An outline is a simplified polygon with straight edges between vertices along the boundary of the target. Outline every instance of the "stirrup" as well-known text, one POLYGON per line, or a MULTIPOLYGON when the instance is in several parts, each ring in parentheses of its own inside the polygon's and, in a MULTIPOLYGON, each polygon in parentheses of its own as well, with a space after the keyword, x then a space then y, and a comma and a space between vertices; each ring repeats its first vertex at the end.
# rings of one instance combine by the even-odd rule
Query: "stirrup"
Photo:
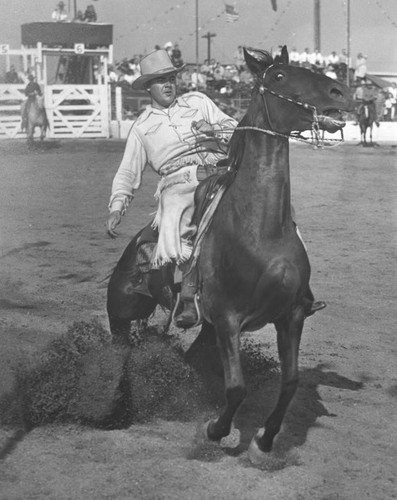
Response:
MULTIPOLYGON (((193 302, 195 307, 197 319, 195 323, 187 328, 193 328, 199 326, 202 322, 203 321, 201 309, 200 305, 200 301, 199 297, 197 293, 194 294, 193 302)), ((172 312, 171 319, 174 324, 176 324, 175 317, 176 319, 176 312, 179 306, 180 306, 181 300, 180 293, 178 293, 177 296, 175 305, 172 312)))
POLYGON ((194 327, 199 326, 202 322, 203 321, 201 308, 200 305, 200 301, 198 293, 195 293, 194 296, 194 303, 196 308, 197 316, 197 320, 194 326, 194 327))
POLYGON ((176 296, 176 301, 172 311, 171 318, 172 323, 175 323, 175 318, 176 312, 180 304, 181 300, 180 295, 181 295, 179 291, 176 296))

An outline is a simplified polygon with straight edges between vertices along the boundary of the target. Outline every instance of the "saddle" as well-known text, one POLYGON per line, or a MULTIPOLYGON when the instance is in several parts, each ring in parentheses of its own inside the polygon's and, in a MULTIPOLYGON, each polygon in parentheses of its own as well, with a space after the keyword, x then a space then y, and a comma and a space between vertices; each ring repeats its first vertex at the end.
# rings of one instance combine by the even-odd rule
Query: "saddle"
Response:
MULTIPOLYGON (((195 196, 195 210, 193 216, 193 221, 198 228, 197 234, 193 248, 192 258, 190 262, 190 269, 195 265, 199 254, 202 240, 208 228, 216 209, 223 194, 227 188, 234 180, 234 172, 228 170, 228 166, 227 161, 221 160, 217 166, 217 173, 210 175, 200 182, 196 189, 195 196)), ((151 265, 152 259, 158 239, 158 230, 152 228, 152 222, 151 222, 139 232, 136 238, 136 258, 134 262, 131 262, 131 268, 129 271, 132 287, 134 292, 152 296, 149 289, 149 284, 150 272, 153 271, 151 265)), ((173 274, 176 265, 172 264, 158 271, 165 273, 164 277, 169 278, 165 281, 173 282, 170 278, 173 274)))

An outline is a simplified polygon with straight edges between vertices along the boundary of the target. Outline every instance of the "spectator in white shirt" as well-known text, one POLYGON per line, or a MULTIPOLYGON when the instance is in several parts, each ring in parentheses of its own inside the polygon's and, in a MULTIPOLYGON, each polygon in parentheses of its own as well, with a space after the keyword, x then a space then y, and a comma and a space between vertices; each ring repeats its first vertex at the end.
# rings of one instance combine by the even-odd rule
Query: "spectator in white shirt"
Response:
POLYGON ((56 22, 63 22, 67 21, 68 15, 68 14, 65 7, 65 3, 61 0, 57 5, 55 9, 52 14, 52 20, 56 22))
POLYGON ((293 47, 291 51, 290 53, 289 51, 289 60, 292 65, 299 65, 300 61, 300 55, 298 51, 297 51, 295 47, 293 47))

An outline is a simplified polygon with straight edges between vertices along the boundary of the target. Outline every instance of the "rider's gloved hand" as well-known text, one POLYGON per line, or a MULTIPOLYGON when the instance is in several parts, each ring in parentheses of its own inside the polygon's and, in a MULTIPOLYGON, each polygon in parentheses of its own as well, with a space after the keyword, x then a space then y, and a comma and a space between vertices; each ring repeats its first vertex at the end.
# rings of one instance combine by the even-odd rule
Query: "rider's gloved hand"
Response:
POLYGON ((117 238, 118 234, 115 230, 118 225, 120 224, 121 220, 121 212, 119 211, 111 211, 109 215, 106 224, 107 234, 112 238, 117 238))
POLYGON ((213 126, 207 122, 203 119, 200 119, 202 120, 192 122, 192 128, 196 129, 199 132, 209 136, 214 136, 215 132, 213 126))

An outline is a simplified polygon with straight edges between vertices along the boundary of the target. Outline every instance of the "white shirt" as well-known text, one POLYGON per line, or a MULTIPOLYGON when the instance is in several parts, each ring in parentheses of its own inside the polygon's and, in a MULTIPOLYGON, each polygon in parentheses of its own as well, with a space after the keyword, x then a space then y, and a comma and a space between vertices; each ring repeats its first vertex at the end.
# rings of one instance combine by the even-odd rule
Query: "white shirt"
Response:
POLYGON ((202 119, 215 127, 216 137, 221 140, 228 140, 237 124, 237 121, 223 113, 207 96, 199 92, 190 92, 177 98, 169 108, 163 109, 158 109, 148 105, 143 113, 137 119, 131 128, 127 141, 123 158, 113 181, 109 209, 124 211, 129 204, 133 197, 134 191, 140 187, 144 168, 148 164, 160 175, 164 176, 175 171, 188 164, 214 164, 226 155, 216 152, 209 152, 211 140, 204 134, 200 134, 192 128, 192 122, 202 119))
POLYGON ((298 51, 291 51, 289 54, 289 60, 292 62, 300 62, 300 55, 298 51))
POLYGON ((62 21, 66 21, 68 16, 67 12, 63 10, 61 11, 57 9, 53 11, 52 16, 52 20, 57 22, 62 21))

